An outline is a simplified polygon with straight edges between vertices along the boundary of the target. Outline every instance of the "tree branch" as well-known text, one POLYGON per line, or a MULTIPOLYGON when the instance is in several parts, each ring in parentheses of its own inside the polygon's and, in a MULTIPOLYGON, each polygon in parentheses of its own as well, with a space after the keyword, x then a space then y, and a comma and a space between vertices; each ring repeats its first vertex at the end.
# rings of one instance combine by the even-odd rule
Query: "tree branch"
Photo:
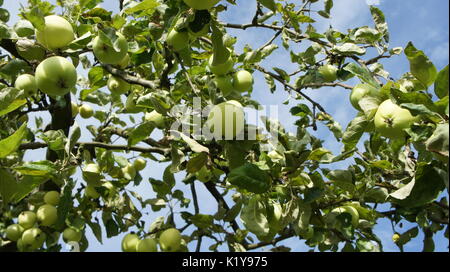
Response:
MULTIPOLYGON (((170 149, 158 148, 155 147, 151 148, 147 148, 135 146, 119 145, 108 144, 99 142, 79 142, 74 145, 77 147, 83 146, 87 147, 91 147, 96 148, 94 147, 103 148, 109 150, 115 150, 134 151, 144 153, 155 153, 160 154, 165 156, 170 153, 170 149)), ((32 150, 44 148, 48 147, 48 143, 34 142, 27 143, 19 145, 19 150, 32 150)))
POLYGON ((155 82, 130 75, 124 71, 120 70, 109 65, 102 65, 102 67, 115 76, 116 76, 131 84, 134 84, 142 86, 151 89, 155 90, 158 89, 157 84, 155 84, 155 82))

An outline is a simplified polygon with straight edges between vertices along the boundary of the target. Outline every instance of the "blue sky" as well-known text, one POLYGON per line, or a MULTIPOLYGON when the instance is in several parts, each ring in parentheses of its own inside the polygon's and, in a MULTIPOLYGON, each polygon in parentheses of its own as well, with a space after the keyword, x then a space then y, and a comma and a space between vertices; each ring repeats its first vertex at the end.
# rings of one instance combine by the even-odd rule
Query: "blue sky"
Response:
MULTIPOLYGON (((426 1, 414 0, 366 0, 336 0, 332 12, 332 18, 328 20, 320 19, 314 26, 324 32, 330 25, 344 33, 347 29, 365 25, 374 26, 367 3, 378 3, 378 7, 385 13, 391 36, 390 47, 405 46, 410 41, 427 54, 439 70, 448 65, 449 51, 448 1, 440 0, 430 0, 426 1)), ((349 122, 356 115, 356 111, 351 107, 348 99, 349 91, 339 88, 323 88, 319 90, 306 90, 305 92, 317 101, 345 128, 349 122)), ((252 97, 264 105, 280 105, 278 116, 288 131, 295 132, 293 124, 296 120, 289 113, 289 108, 299 102, 295 101, 286 106, 281 105, 289 96, 280 86, 274 94, 270 94, 261 74, 255 73, 255 84, 252 97)), ((250 28, 246 31, 229 29, 228 34, 238 37, 236 51, 241 53, 243 48, 247 43, 253 48, 257 48, 266 42, 273 35, 271 31, 250 28)), ((234 7, 228 4, 228 11, 221 14, 221 20, 234 23, 247 23, 251 21, 256 5, 256 0, 237 0, 239 5, 234 7)), ((385 68, 395 78, 399 77, 410 69, 405 55, 401 55, 382 61, 385 68)), ((280 67, 292 73, 297 68, 289 62, 289 56, 280 45, 280 50, 263 63, 265 68, 280 67)), ((91 243, 89 251, 119 251, 121 236, 110 239, 104 238, 104 245, 98 244, 88 230, 88 238, 91 243)), ((391 241, 392 231, 390 224, 387 220, 380 220, 376 232, 385 243, 385 251, 396 251, 397 249, 391 241)), ((208 192, 204 190, 201 184, 197 184, 201 213, 215 214, 217 207, 208 192)), ((342 146, 326 128, 321 126, 317 132, 318 137, 325 140, 324 145, 336 154, 340 152, 342 146)), ((25 5, 26 1, 22 0, 5 0, 4 7, 11 12, 10 26, 17 20, 17 12, 20 3, 25 5)), ((151 166, 145 169, 144 180, 150 177, 161 178, 164 167, 151 162, 151 166)), ((136 190, 145 198, 155 197, 148 182, 143 182, 136 190)), ((147 207, 143 212, 147 228, 156 217, 167 214, 163 212, 154 213, 147 207)), ((304 251, 308 249, 297 239, 289 239, 284 243, 294 251, 304 251)), ((418 237, 404 248, 409 251, 416 251, 421 250, 422 237, 418 237)), ((447 251, 448 241, 440 234, 436 246, 436 250, 447 251)), ((119 2, 107 0, 101 7, 117 12, 119 2)), ((25 158, 29 160, 39 157, 44 158, 42 151, 29 151, 25 158)), ((304 49, 304 45, 293 44, 292 49, 298 52, 304 49)), ((90 135, 85 129, 81 140, 90 140, 90 135)), ((78 117, 77 122, 82 127, 88 125, 86 121, 78 117)), ((186 191, 186 197, 190 196, 189 190, 181 186, 177 188, 186 191)), ((349 162, 344 162, 334 167, 344 167, 349 162)), ((48 114, 35 114, 43 117, 48 120, 48 114)), ((208 242, 206 241, 202 249, 207 250, 208 242)), ((314 7, 322 7, 322 0, 314 7)), ((78 70, 82 75, 87 72, 78 70)), ((410 225, 406 224, 403 231, 410 225)), ((159 137, 157 133, 151 136, 159 137)), ((349 83, 356 84, 356 80, 349 83)))

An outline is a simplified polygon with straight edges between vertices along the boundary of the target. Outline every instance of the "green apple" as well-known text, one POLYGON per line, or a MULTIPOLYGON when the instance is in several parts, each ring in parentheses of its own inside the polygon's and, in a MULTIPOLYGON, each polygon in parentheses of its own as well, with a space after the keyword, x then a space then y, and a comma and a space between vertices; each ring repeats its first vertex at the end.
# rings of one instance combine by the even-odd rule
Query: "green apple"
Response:
POLYGON ((38 249, 43 246, 44 243, 46 239, 46 234, 41 230, 38 228, 32 228, 24 231, 21 238, 21 242, 22 244, 24 249, 29 250, 34 250, 38 249))
POLYGON ((233 69, 234 63, 233 59, 231 57, 225 62, 221 64, 215 65, 213 65, 214 56, 211 56, 208 63, 210 71, 214 74, 219 76, 222 75, 228 74, 233 69))
POLYGON ((175 51, 178 52, 189 46, 189 36, 187 31, 179 32, 174 29, 172 29, 168 34, 166 39, 166 43, 175 51))
POLYGON ((79 107, 75 102, 71 101, 71 108, 72 114, 72 118, 75 118, 79 113, 79 107))
POLYGON ((54 205, 45 204, 40 207, 37 211, 37 218, 42 226, 50 226, 57 222, 58 217, 57 213, 57 209, 54 205))
POLYGON ((400 240, 401 236, 397 233, 395 233, 394 235, 393 233, 392 239, 394 243, 396 243, 400 240))
POLYGON ((222 93, 225 97, 232 93, 234 91, 233 80, 231 76, 216 76, 214 79, 214 83, 218 89, 220 89, 222 93))
POLYGON ((31 22, 27 20, 21 19, 14 25, 14 30, 19 37, 28 37, 34 34, 35 32, 35 30, 31 22))
POLYGON ((93 41, 93 51, 95 56, 101 63, 114 65, 118 64, 122 62, 126 56, 128 51, 128 43, 125 37, 120 33, 116 31, 117 38, 115 44, 119 51, 116 51, 114 47, 112 47, 101 40, 101 39, 98 35, 93 41))
POLYGON ((220 0, 183 0, 188 6, 194 9, 201 10, 205 10, 210 9, 216 5, 220 0))
POLYGON ((15 88, 19 90, 23 90, 26 97, 30 97, 35 94, 36 94, 38 89, 36 81, 34 76, 29 74, 23 74, 19 76, 18 76, 15 82, 15 88))
POLYGON ((79 108, 79 113, 82 118, 87 119, 91 118, 94 114, 94 110, 93 109, 90 105, 86 104, 82 104, 79 108))
POLYGON ((171 229, 168 229, 163 232, 162 233, 159 238, 159 243, 161 247, 162 250, 168 252, 173 252, 177 251, 180 247, 181 243, 181 234, 178 230, 174 228, 169 228, 171 229))
POLYGON ((375 115, 374 120, 375 128, 382 136, 393 139, 397 139, 402 138, 406 135, 404 130, 411 127, 411 126, 416 120, 407 109, 404 109, 399 106, 395 104, 390 100, 387 100, 381 103, 375 115))
POLYGON ((82 175, 84 179, 87 183, 96 186, 100 186, 101 172, 99 165, 95 163, 89 163, 83 168, 82 173, 82 175))
POLYGON ((5 232, 6 236, 6 238, 12 241, 18 241, 22 236, 23 231, 24 233, 24 229, 21 225, 17 224, 12 224, 7 227, 5 232))
POLYGON ((37 41, 49 50, 53 50, 65 47, 69 44, 75 39, 74 32, 71 24, 64 18, 60 16, 55 15, 45 16, 45 27, 41 30, 36 29, 36 37, 37 41))
POLYGON ((154 109, 152 112, 146 113, 144 119, 148 122, 152 122, 156 127, 160 129, 164 129, 165 127, 165 123, 164 116, 156 111, 154 109))
POLYGON ((155 240, 151 238, 146 238, 142 240, 141 240, 137 243, 136 250, 136 252, 157 252, 157 244, 155 240))
POLYGON ((82 237, 82 232, 74 228, 68 227, 63 232, 63 239, 66 243, 69 242, 80 242, 82 237))
POLYGON ((126 165, 128 166, 123 167, 121 171, 122 171, 123 177, 128 180, 134 180, 134 177, 135 179, 137 173, 135 167, 131 164, 126 165))
POLYGON ((139 236, 133 233, 128 233, 130 234, 125 235, 123 239, 121 245, 123 253, 124 252, 136 252, 137 248, 137 245, 140 241, 139 236))
POLYGON ((331 213, 335 214, 339 215, 337 214, 347 213, 351 215, 351 222, 354 227, 357 227, 359 223, 359 214, 357 210, 354 207, 350 206, 341 206, 343 207, 339 207, 332 210, 331 213))
POLYGON ((59 204, 60 198, 60 193, 56 191, 48 191, 44 196, 44 201, 45 203, 50 205, 57 206, 59 204))
POLYGON ((97 191, 95 187, 92 185, 88 184, 85 189, 85 194, 88 198, 97 199, 101 196, 100 195, 97 191))
POLYGON ((375 88, 372 86, 368 84, 357 84, 352 90, 350 97, 350 101, 354 108, 359 111, 362 111, 361 106, 360 108, 359 102, 362 98, 366 96, 370 96, 379 97, 380 95, 379 91, 375 88))
POLYGON ((110 75, 108 80, 107 82, 107 86, 110 91, 112 95, 119 95, 123 94, 127 92, 131 89, 131 84, 118 77, 111 75, 110 75))
POLYGON ((332 82, 336 81, 338 68, 333 65, 327 64, 322 66, 318 69, 319 73, 325 82, 332 82))
POLYGON ((76 70, 74 66, 71 62, 64 58, 59 56, 55 56, 46 59, 37 66, 35 76, 38 88, 43 92, 51 96, 63 96, 68 93, 75 87, 77 80, 77 74, 76 70))
POLYGON ((129 54, 124 55, 126 56, 116 65, 121 69, 124 69, 128 67, 130 64, 131 60, 129 54))
POLYGON ((25 212, 21 212, 18 217, 18 223, 25 229, 29 229, 33 227, 35 225, 37 218, 35 213, 31 211, 23 211, 25 212))
POLYGON ((136 170, 136 171, 140 171, 144 169, 146 166, 146 162, 147 164, 146 160, 142 159, 143 158, 139 158, 135 160, 134 159, 133 165, 136 170))
POLYGON ((222 139, 223 137, 227 140, 233 139, 244 130, 245 118, 245 114, 242 106, 239 102, 234 100, 231 100, 214 106, 208 116, 207 124, 212 132, 216 139, 222 139))
POLYGON ((253 83, 253 77, 251 73, 245 70, 240 70, 242 71, 237 71, 233 76, 233 85, 236 90, 240 92, 244 92, 249 91, 252 89, 253 83))
POLYGON ((31 61, 42 61, 45 57, 46 52, 44 48, 41 46, 37 44, 32 40, 26 39, 20 39, 15 43, 15 47, 19 55, 26 60, 31 61))

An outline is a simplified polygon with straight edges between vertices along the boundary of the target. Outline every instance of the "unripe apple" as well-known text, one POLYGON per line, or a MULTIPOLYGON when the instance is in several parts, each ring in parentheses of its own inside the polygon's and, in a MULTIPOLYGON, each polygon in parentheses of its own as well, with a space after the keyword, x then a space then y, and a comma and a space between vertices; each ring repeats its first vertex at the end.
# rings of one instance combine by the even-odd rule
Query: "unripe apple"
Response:
POLYGON ((395 104, 389 99, 381 103, 375 115, 374 120, 375 128, 382 136, 393 139, 398 139, 404 137, 406 135, 404 130, 411 127, 411 125, 415 122, 416 118, 412 116, 409 110, 401 108, 401 107, 395 104))
POLYGON ((12 224, 7 227, 5 232, 6 234, 6 238, 12 241, 18 241, 22 236, 23 231, 24 233, 24 229, 21 225, 17 224, 12 224))
POLYGON ((235 138, 239 134, 244 130, 245 120, 245 115, 242 106, 238 101, 231 100, 214 106, 208 116, 207 124, 213 133, 213 134, 216 139, 220 139, 224 138, 227 140, 235 138))
POLYGON ((166 230, 160 235, 159 240, 160 245, 162 250, 168 252, 173 252, 177 251, 180 247, 181 243, 181 234, 178 230, 174 228, 171 228, 166 230))
POLYGON ((134 180, 134 177, 135 179, 137 173, 135 168, 132 164, 128 164, 128 165, 122 168, 123 177, 128 180, 134 180))
POLYGON ((46 59, 37 66, 35 76, 38 88, 43 92, 51 96, 63 96, 68 93, 75 87, 77 80, 77 74, 76 70, 74 66, 71 62, 64 58, 59 56, 55 56, 46 59))
POLYGON ((46 239, 46 234, 42 232, 39 228, 32 228, 24 231, 21 238, 21 242, 25 250, 34 250, 38 249, 43 246, 44 243, 46 239))
POLYGON ((110 75, 108 80, 107 82, 107 86, 110 91, 112 95, 119 95, 123 94, 127 92, 131 89, 131 84, 118 77, 111 75, 110 75))
POLYGON ((52 50, 61 48, 65 47, 72 42, 75 38, 73 29, 71 24, 67 20, 60 16, 55 15, 45 16, 45 27, 41 30, 36 30, 36 38, 38 42, 48 49, 52 50))
POLYGON ((129 54, 124 55, 126 56, 116 65, 121 69, 124 69, 128 67, 130 64, 131 60, 129 54))
POLYGON ((89 163, 83 168, 82 175, 85 181, 89 184, 91 184, 95 186, 98 184, 99 184, 101 177, 101 171, 99 165, 95 163, 89 163))
POLYGON ((19 90, 23 90, 24 92, 25 97, 30 97, 36 93, 38 89, 36 81, 34 76, 29 74, 23 74, 19 76, 18 76, 15 82, 15 88, 19 90))
POLYGON ((146 166, 146 162, 147 164, 146 160, 142 159, 143 158, 140 158, 136 159, 133 163, 133 165, 136 170, 136 171, 140 171, 144 169, 146 166))
POLYGON ((213 62, 214 56, 211 56, 208 63, 210 71, 214 74, 217 75, 223 75, 227 74, 233 69, 234 63, 232 58, 231 57, 225 62, 221 64, 217 65, 213 65, 213 62))
POLYGON ((120 51, 117 51, 112 47, 102 41, 98 35, 93 41, 93 51, 95 56, 101 63, 115 65, 121 63, 124 59, 127 54, 128 50, 128 43, 125 37, 120 33, 116 31, 117 38, 115 43, 120 51))
POLYGON ((46 226, 50 226, 56 223, 57 219, 58 219, 56 206, 55 208, 54 206, 47 204, 40 206, 37 212, 37 217, 40 222, 41 225, 46 226))
POLYGON ((71 242, 80 242, 82 237, 82 232, 74 228, 68 227, 63 232, 63 239, 66 243, 71 242))
POLYGON ((71 101, 71 108, 72 114, 72 118, 75 118, 79 113, 79 107, 75 102, 71 101))
POLYGON ((240 70, 242 71, 237 71, 233 76, 233 85, 236 90, 240 92, 244 92, 249 91, 252 89, 253 83, 253 77, 251 73, 245 70, 240 70))
POLYGON ((50 205, 57 206, 59 204, 60 198, 60 193, 56 191, 48 191, 44 196, 44 201, 45 203, 50 205))
POLYGON ((157 252, 157 244, 155 240, 151 238, 146 238, 142 240, 141 240, 137 243, 136 252, 157 252))
POLYGON ((211 9, 213 7, 221 0, 183 0, 188 6, 194 9, 201 10, 211 9))
POLYGON ((233 82, 231 76, 216 76, 214 79, 214 83, 218 89, 220 89, 224 97, 228 96, 230 94, 234 91, 233 82))
POLYGON ((160 129, 164 129, 165 128, 165 124, 164 117, 163 115, 154 110, 152 112, 148 113, 146 113, 144 119, 148 122, 152 122, 156 127, 160 129))
POLYGON ((331 213, 339 214, 346 213, 347 213, 351 215, 351 222, 354 227, 357 227, 359 223, 359 214, 357 210, 354 207, 350 206, 341 206, 343 207, 339 207, 332 210, 331 213))
POLYGON ((23 211, 25 212, 21 212, 18 217, 18 223, 25 229, 29 229, 33 227, 36 222, 37 218, 35 213, 30 211, 23 211))
POLYGON ((85 194, 88 198, 97 199, 101 196, 100 195, 97 191, 95 187, 92 185, 90 185, 88 184, 85 189, 85 194))
POLYGON ((325 82, 332 82, 336 81, 338 68, 332 65, 328 64, 327 64, 323 66, 322 66, 318 69, 319 73, 322 77, 325 82))
POLYGON ((93 109, 90 105, 86 104, 82 104, 79 108, 79 113, 82 118, 87 119, 91 118, 94 114, 94 110, 93 109))
POLYGON ((14 26, 14 30, 19 37, 27 37, 33 35, 35 32, 35 30, 33 26, 30 21, 22 19, 21 18, 14 26))
POLYGON ((393 234, 392 239, 394 243, 397 243, 400 239, 401 238, 399 234, 398 233, 394 233, 396 234, 393 234))
POLYGON ((350 97, 350 101, 353 106, 356 110, 360 111, 362 110, 359 104, 359 102, 363 97, 368 96, 372 96, 376 97, 380 96, 380 94, 377 89, 368 84, 357 84, 352 90, 350 97))
POLYGON ((128 233, 130 234, 125 235, 122 241, 122 245, 121 243, 123 253, 124 252, 136 252, 137 249, 137 245, 140 241, 139 236, 133 233, 128 233))
POLYGON ((174 29, 172 29, 168 34, 166 39, 166 43, 175 51, 178 52, 185 48, 189 46, 189 36, 187 31, 181 32, 179 32, 174 29))

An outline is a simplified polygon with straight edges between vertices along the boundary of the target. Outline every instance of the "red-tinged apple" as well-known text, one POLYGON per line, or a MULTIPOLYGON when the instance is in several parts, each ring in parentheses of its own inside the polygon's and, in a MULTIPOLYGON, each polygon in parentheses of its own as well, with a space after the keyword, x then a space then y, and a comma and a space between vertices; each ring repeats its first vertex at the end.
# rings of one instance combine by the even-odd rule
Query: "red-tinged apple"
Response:
POLYGON ((50 15, 45 17, 45 24, 44 28, 40 30, 36 29, 36 37, 37 41, 49 50, 53 50, 65 47, 69 44, 75 39, 74 32, 71 24, 64 18, 60 16, 54 15, 50 15))
POLYGON ((43 92, 51 96, 63 96, 68 93, 76 86, 77 78, 77 74, 76 70, 74 66, 71 62, 64 58, 59 56, 55 56, 46 59, 37 66, 36 70, 35 77, 38 88, 43 92))

